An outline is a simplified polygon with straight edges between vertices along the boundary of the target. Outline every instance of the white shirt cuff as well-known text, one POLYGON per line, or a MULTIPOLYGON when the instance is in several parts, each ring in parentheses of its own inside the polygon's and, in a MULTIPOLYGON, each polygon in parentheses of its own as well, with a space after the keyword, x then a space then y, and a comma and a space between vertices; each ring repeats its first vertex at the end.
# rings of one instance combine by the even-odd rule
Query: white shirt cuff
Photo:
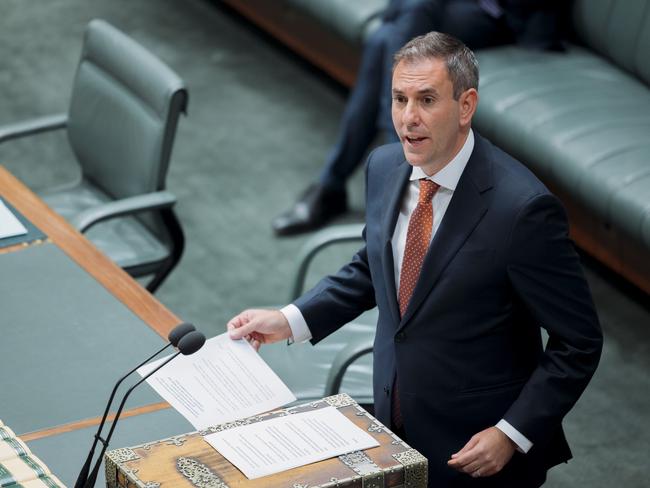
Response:
POLYGON ((509 437, 517 446, 519 451, 523 453, 527 453, 533 446, 532 442, 523 435, 509 423, 503 419, 502 419, 497 423, 496 427, 509 437))
POLYGON ((312 338, 312 335, 300 310, 293 304, 289 304, 281 309, 280 312, 284 315, 288 322, 292 333, 293 341, 300 343, 306 342, 312 338))

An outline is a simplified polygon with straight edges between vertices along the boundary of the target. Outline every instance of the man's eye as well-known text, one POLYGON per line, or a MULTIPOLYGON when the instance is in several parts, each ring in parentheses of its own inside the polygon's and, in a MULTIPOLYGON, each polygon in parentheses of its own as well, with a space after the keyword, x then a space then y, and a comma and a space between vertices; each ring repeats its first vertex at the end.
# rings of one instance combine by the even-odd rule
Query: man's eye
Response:
POLYGON ((435 99, 432 97, 426 97, 423 99, 423 103, 426 105, 431 105, 435 103, 435 99))
POLYGON ((393 97, 393 101, 397 103, 404 103, 406 102, 406 98, 404 96, 396 95, 394 96, 393 97))

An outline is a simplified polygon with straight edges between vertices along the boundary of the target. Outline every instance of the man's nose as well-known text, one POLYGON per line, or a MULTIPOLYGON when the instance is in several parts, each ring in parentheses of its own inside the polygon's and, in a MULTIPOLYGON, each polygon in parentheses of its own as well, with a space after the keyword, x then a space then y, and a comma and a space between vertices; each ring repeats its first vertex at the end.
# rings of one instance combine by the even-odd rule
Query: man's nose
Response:
POLYGON ((419 125, 420 120, 419 113, 417 105, 414 101, 409 100, 405 108, 403 115, 403 121, 405 125, 410 126, 415 126, 419 125))

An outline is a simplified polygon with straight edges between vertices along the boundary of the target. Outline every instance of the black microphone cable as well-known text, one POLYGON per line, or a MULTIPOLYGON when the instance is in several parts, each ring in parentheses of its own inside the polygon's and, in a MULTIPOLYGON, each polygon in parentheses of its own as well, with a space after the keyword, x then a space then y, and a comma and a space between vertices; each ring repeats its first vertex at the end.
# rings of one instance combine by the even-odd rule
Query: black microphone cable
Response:
POLYGON ((128 390, 124 396, 121 402, 106 439, 100 439, 103 445, 101 452, 90 475, 84 484, 84 488, 93 488, 95 484, 102 461, 126 401, 133 390, 155 373, 179 355, 190 355, 196 352, 204 345, 206 338, 201 332, 195 330, 188 333, 181 338, 178 343, 178 352, 170 357, 161 364, 156 367, 128 390))
POLYGON ((105 423, 112 403, 118 388, 122 382, 139 368, 160 354, 171 346, 176 347, 181 339, 190 332, 195 331, 195 326, 189 323, 181 323, 174 328, 168 335, 168 343, 155 353, 134 368, 121 378, 118 381, 115 385, 110 396, 106 407, 96 433, 95 433, 93 443, 87 458, 81 470, 75 483, 74 488, 83 488, 87 482, 90 466, 98 441, 105 442, 100 435, 105 423))

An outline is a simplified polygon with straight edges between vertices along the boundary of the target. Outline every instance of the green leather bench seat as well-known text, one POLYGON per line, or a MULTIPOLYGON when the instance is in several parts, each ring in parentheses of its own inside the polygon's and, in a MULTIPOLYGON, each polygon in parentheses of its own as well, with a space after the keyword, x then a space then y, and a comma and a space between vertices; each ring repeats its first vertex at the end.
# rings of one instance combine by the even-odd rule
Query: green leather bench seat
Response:
POLYGON ((350 42, 357 44, 361 44, 367 33, 380 24, 379 16, 386 7, 388 0, 326 0, 287 0, 289 4, 308 13, 324 25, 334 30, 350 42))
POLYGON ((650 290, 650 123, 650 68, 646 60, 650 47, 650 0, 577 0, 574 5, 574 26, 584 47, 573 46, 565 53, 530 51, 515 47, 503 47, 478 52, 481 75, 479 108, 475 121, 478 130, 498 145, 525 163, 561 197, 568 208, 574 230, 579 244, 646 290, 650 290))
POLYGON ((357 67, 360 57, 363 41, 369 33, 380 25, 380 15, 390 0, 223 0, 223 2, 243 15, 344 85, 351 86, 355 80, 357 67))
MULTIPOLYGON (((650 150, 650 93, 645 85, 626 73, 612 67, 604 60, 578 47, 568 54, 537 53, 533 55, 511 48, 481 52, 480 63, 485 72, 480 87, 480 107, 475 126, 485 135, 523 161, 542 178, 590 207, 599 218, 608 225, 619 225, 632 236, 638 233, 649 218, 650 192, 650 165, 647 160, 650 150)), ((650 235, 645 235, 645 243, 650 251, 650 235)))

